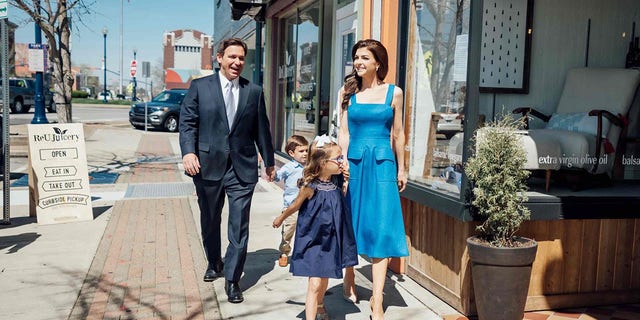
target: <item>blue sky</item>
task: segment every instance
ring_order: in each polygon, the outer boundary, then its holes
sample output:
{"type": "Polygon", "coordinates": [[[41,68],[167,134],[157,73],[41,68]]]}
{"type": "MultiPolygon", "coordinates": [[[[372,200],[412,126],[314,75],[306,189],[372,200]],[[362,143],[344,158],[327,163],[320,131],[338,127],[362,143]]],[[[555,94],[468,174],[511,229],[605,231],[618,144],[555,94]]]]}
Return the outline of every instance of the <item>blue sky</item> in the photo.
{"type": "MultiPolygon", "coordinates": [[[[162,36],[164,32],[179,29],[194,29],[209,34],[213,34],[213,9],[215,0],[123,0],[123,67],[124,79],[129,79],[129,65],[133,57],[133,48],[137,49],[137,62],[150,61],[152,69],[156,67],[157,63],[162,57],[162,36]]],[[[83,24],[74,21],[74,26],[72,32],[72,61],[73,65],[85,64],[100,68],[102,63],[103,53],[103,39],[102,30],[104,26],[108,29],[107,42],[107,69],[118,72],[120,42],[119,37],[120,33],[121,1],[115,0],[95,0],[95,4],[91,7],[94,13],[83,16],[83,24]]],[[[34,30],[33,23],[27,23],[25,14],[15,7],[11,7],[9,13],[11,21],[20,25],[16,32],[16,42],[23,43],[29,43],[34,42],[34,30]]],[[[117,75],[109,75],[109,81],[113,77],[117,79],[117,75]]],[[[93,0],[86,0],[87,4],[93,0]]]]}

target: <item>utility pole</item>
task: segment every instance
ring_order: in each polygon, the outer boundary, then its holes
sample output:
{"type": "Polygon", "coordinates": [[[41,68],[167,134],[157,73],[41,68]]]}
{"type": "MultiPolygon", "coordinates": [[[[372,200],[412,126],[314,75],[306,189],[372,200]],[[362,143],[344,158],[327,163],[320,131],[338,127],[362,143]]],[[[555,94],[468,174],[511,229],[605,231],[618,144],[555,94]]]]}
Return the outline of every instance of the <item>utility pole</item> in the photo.
{"type": "Polygon", "coordinates": [[[119,64],[119,78],[118,89],[118,93],[122,95],[123,93],[122,89],[123,79],[123,0],[121,0],[121,5],[120,36],[120,43],[119,64]]]}
{"type": "Polygon", "coordinates": [[[107,68],[106,51],[107,53],[106,46],[106,42],[108,30],[105,26],[102,31],[103,33],[103,38],[104,44],[103,46],[104,50],[103,61],[104,59],[103,68],[103,82],[104,86],[103,97],[103,103],[107,103],[107,68]]]}

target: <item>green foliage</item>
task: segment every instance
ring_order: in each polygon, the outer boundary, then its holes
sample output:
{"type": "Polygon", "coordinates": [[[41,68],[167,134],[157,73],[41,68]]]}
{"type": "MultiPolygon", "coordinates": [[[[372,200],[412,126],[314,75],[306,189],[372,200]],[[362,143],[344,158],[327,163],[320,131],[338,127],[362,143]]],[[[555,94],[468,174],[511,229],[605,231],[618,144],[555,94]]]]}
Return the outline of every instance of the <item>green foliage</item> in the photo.
{"type": "Polygon", "coordinates": [[[474,156],[469,159],[465,167],[465,172],[473,183],[473,197],[472,204],[484,221],[477,228],[481,237],[493,245],[500,247],[506,247],[513,246],[514,235],[523,221],[529,219],[530,211],[523,204],[527,199],[526,193],[527,189],[526,182],[530,172],[524,168],[526,161],[526,153],[519,140],[517,130],[521,127],[522,121],[515,120],[508,115],[501,120],[490,123],[476,131],[476,151],[474,156]]]}
{"type": "Polygon", "coordinates": [[[88,93],[84,91],[79,90],[76,90],[72,91],[72,98],[86,98],[88,97],[88,93]]]}

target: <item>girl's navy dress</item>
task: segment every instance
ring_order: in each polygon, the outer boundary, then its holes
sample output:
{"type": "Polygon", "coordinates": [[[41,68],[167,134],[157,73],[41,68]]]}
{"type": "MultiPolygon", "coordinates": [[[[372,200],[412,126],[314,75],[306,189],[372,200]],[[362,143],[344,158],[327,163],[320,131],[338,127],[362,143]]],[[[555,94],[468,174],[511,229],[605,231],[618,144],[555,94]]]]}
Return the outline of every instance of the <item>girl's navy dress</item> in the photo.
{"type": "Polygon", "coordinates": [[[351,218],[347,205],[338,182],[334,178],[332,182],[313,181],[307,187],[314,189],[314,194],[311,198],[304,202],[299,211],[294,246],[289,270],[296,276],[328,278],[343,278],[342,268],[357,265],[357,251],[351,218]]]}

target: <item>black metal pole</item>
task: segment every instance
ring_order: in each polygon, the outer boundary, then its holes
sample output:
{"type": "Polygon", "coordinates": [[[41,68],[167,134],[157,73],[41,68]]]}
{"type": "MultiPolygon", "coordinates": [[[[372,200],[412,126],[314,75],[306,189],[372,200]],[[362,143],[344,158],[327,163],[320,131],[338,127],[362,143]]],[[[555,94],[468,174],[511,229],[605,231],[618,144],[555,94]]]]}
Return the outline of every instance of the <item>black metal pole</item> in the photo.
{"type": "Polygon", "coordinates": [[[585,53],[585,67],[588,67],[589,61],[589,56],[590,38],[591,20],[590,18],[588,19],[587,28],[586,42],[585,53]]]}
{"type": "MultiPolygon", "coordinates": [[[[133,86],[132,97],[132,101],[137,101],[137,97],[136,93],[137,85],[136,79],[135,72],[132,72],[133,80],[133,86]]],[[[134,57],[134,61],[136,61],[136,54],[137,54],[136,50],[133,51],[134,57]]],[[[137,61],[136,63],[136,69],[137,67],[137,61]]]]}
{"type": "Polygon", "coordinates": [[[106,48],[107,30],[105,27],[103,30],[104,50],[103,61],[104,59],[103,70],[103,82],[104,86],[103,91],[103,103],[107,103],[107,63],[106,48]]]}
{"type": "Polygon", "coordinates": [[[10,217],[10,152],[9,125],[9,79],[8,75],[9,65],[9,51],[8,46],[9,42],[8,23],[8,18],[2,18],[0,21],[0,32],[1,36],[0,57],[2,86],[2,99],[4,107],[2,109],[2,133],[0,139],[2,142],[2,163],[3,177],[2,181],[3,189],[3,218],[0,222],[0,224],[5,225],[11,224],[10,217]]]}

